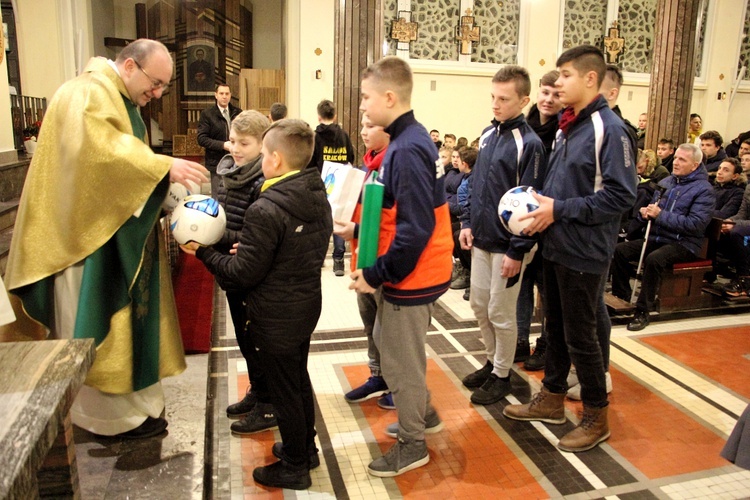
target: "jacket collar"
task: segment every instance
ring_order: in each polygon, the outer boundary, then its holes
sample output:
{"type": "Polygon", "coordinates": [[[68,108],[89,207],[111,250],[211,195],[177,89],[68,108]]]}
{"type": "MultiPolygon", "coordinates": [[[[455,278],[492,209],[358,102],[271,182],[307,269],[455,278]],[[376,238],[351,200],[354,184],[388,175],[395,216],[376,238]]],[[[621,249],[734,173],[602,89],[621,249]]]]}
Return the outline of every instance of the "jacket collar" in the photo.
{"type": "Polygon", "coordinates": [[[408,127],[412,125],[417,123],[416,119],[415,119],[413,110],[409,110],[394,120],[389,126],[383,130],[390,135],[391,141],[400,134],[408,127]]]}
{"type": "Polygon", "coordinates": [[[500,122],[493,118],[492,122],[493,126],[497,131],[498,133],[502,133],[508,130],[511,130],[525,123],[526,123],[526,117],[521,113],[518,117],[508,120],[504,122],[500,122]]]}

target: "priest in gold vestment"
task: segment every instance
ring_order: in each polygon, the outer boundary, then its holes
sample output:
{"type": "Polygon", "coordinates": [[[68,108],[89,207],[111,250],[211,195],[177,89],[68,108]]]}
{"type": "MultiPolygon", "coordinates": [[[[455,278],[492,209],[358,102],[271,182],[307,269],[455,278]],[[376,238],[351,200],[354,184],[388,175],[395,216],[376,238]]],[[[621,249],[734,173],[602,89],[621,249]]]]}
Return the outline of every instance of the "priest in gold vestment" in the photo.
{"type": "Polygon", "coordinates": [[[161,416],[165,404],[160,379],[181,373],[186,367],[166,254],[159,230],[160,209],[170,182],[207,182],[206,171],[200,164],[155,154],[146,143],[146,127],[138,110],[152,99],[160,98],[171,78],[173,62],[165,46],[158,42],[141,38],[125,47],[114,62],[100,57],[91,60],[82,74],[61,86],[52,99],[40,133],[38,147],[29,168],[20,203],[5,278],[19,321],[9,326],[18,333],[33,336],[28,328],[35,326],[52,338],[94,338],[97,346],[96,359],[71,410],[73,423],[95,434],[139,438],[160,434],[168,424],[161,416]]]}

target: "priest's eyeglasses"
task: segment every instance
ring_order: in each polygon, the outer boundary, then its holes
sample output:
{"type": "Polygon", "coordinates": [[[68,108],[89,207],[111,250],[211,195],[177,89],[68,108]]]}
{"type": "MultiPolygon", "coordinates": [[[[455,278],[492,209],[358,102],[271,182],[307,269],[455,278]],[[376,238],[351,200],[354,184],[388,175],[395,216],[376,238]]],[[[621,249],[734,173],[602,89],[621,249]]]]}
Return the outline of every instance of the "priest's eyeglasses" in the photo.
{"type": "Polygon", "coordinates": [[[152,91],[160,89],[164,92],[166,92],[169,86],[169,82],[164,83],[159,80],[156,80],[151,77],[137,61],[133,60],[136,65],[145,76],[150,80],[151,84],[151,89],[152,91]]]}

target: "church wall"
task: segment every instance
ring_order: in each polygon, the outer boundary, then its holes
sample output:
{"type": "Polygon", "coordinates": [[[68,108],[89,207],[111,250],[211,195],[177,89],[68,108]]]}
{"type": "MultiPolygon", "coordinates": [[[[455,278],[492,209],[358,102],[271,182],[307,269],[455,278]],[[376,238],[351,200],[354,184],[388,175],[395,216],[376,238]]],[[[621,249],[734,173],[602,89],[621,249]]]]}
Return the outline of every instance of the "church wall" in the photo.
{"type": "Polygon", "coordinates": [[[65,53],[62,41],[62,13],[58,8],[59,2],[52,0],[38,0],[34,2],[22,1],[14,2],[19,48],[21,82],[24,95],[36,97],[45,97],[49,100],[60,85],[65,81],[73,62],[64,60],[65,53]]]}

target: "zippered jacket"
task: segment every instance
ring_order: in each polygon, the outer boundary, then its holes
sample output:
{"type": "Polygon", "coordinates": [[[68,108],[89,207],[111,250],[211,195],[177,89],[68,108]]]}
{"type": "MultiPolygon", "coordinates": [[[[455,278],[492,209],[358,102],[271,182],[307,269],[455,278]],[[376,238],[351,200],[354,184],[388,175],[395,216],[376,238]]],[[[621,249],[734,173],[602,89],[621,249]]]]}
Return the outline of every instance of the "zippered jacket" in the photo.
{"type": "Polygon", "coordinates": [[[363,270],[365,281],[374,288],[382,286],[384,300],[397,305],[421,305],[433,302],[449,288],[452,269],[453,238],[448,207],[445,198],[442,164],[438,170],[438,155],[427,131],[414,117],[412,110],[399,117],[384,130],[390,135],[390,143],[379,171],[379,179],[384,185],[384,191],[378,247],[378,257],[374,265],[363,270]]]}
{"type": "Polygon", "coordinates": [[[515,260],[522,260],[524,255],[536,244],[536,238],[513,236],[502,224],[498,215],[498,206],[500,199],[506,191],[520,185],[531,186],[538,190],[543,186],[546,163],[546,155],[543,143],[527,122],[523,114],[513,119],[502,123],[493,119],[492,124],[483,131],[476,163],[469,179],[469,192],[466,205],[460,218],[462,228],[471,228],[473,238],[473,245],[483,250],[494,253],[502,253],[515,260]]]}
{"type": "Polygon", "coordinates": [[[671,175],[658,184],[666,189],[659,202],[659,206],[662,210],[658,216],[653,220],[649,240],[661,243],[677,243],[695,254],[699,253],[706,230],[711,220],[715,202],[715,196],[713,188],[708,180],[708,174],[704,166],[700,165],[696,170],[683,177],[671,175]]]}
{"type": "Polygon", "coordinates": [[[581,111],[566,135],[560,130],[557,135],[547,170],[542,194],[554,199],[554,222],[542,233],[543,258],[579,272],[600,273],[606,272],[612,258],[622,214],[631,209],[635,200],[637,175],[630,137],[623,122],[608,106],[604,97],[599,96],[581,111]]]}

